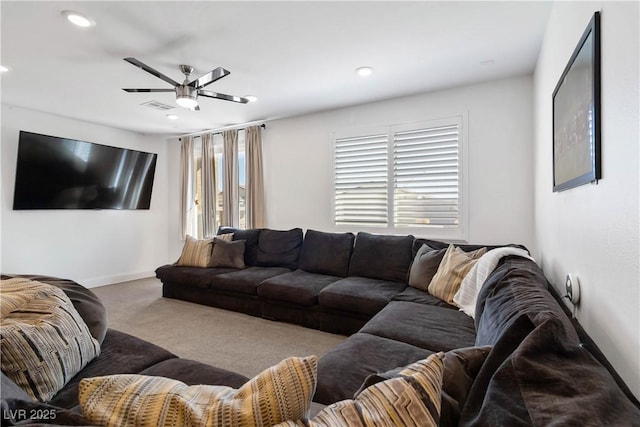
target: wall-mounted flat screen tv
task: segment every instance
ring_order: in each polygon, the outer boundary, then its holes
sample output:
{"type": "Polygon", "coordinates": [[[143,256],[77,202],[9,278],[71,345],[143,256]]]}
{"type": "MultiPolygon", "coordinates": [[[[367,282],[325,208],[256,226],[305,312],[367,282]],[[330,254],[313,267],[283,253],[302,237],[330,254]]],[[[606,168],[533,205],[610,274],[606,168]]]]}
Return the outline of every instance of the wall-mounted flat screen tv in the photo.
{"type": "Polygon", "coordinates": [[[114,147],[76,140],[20,131],[19,138],[13,210],[45,209],[149,209],[156,164],[157,154],[114,147]]]}

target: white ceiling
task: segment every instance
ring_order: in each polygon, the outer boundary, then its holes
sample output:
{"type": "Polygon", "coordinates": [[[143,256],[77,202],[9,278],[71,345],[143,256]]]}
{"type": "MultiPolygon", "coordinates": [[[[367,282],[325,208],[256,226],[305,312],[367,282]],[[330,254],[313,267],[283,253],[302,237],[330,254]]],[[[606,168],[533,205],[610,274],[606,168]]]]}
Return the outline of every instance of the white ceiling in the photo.
{"type": "Polygon", "coordinates": [[[1,1],[1,64],[11,69],[1,77],[3,103],[143,133],[181,134],[259,120],[279,118],[516,75],[531,74],[534,68],[551,7],[551,2],[453,2],[449,1],[377,2],[269,2],[157,1],[123,2],[79,1],[67,2],[1,1]],[[173,93],[126,93],[120,88],[171,88],[167,83],[122,60],[132,56],[178,81],[183,81],[178,64],[195,66],[194,78],[222,65],[232,74],[206,87],[210,90],[239,96],[256,95],[260,101],[246,105],[199,97],[201,112],[190,111],[177,106],[173,93]],[[97,24],[88,30],[72,26],[60,14],[68,8],[89,15],[97,24]],[[176,107],[166,112],[139,105],[152,99],[176,107]],[[357,76],[353,70],[364,65],[375,67],[374,74],[366,79],[357,76]],[[180,120],[168,121],[166,113],[178,114],[180,120]]]}

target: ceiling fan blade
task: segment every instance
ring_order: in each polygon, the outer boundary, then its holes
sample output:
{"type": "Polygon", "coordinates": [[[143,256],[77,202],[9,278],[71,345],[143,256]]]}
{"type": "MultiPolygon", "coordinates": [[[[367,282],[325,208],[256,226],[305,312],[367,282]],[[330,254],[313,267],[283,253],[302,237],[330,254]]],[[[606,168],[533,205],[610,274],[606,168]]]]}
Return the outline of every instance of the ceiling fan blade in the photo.
{"type": "Polygon", "coordinates": [[[198,89],[198,95],[213,98],[242,103],[244,104],[250,101],[246,98],[239,97],[220,93],[204,90],[198,89]]]}
{"type": "Polygon", "coordinates": [[[196,107],[189,109],[192,111],[200,111],[199,105],[194,106],[196,107]]]}
{"type": "Polygon", "coordinates": [[[163,80],[175,86],[179,85],[179,83],[167,76],[154,69],[132,57],[127,57],[129,58],[124,58],[124,60],[163,80]]]}
{"type": "Polygon", "coordinates": [[[219,67],[205,74],[197,79],[189,83],[188,85],[197,89],[200,89],[230,74],[230,72],[222,67],[219,67]]]}
{"type": "Polygon", "coordinates": [[[123,88],[124,91],[131,93],[140,93],[159,92],[174,92],[175,94],[175,89],[135,89],[123,88]]]}

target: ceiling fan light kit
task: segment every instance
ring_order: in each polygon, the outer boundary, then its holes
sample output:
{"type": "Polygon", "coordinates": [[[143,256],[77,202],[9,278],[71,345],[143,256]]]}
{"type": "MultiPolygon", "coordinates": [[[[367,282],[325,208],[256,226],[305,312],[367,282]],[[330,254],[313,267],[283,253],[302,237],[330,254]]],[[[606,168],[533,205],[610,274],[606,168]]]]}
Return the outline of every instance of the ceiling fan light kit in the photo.
{"type": "Polygon", "coordinates": [[[188,65],[180,65],[179,67],[185,78],[182,84],[165,75],[132,57],[124,58],[125,61],[130,63],[157,77],[174,86],[174,89],[123,89],[124,91],[132,93],[167,92],[175,92],[176,98],[176,103],[181,106],[193,110],[199,110],[198,96],[202,96],[212,98],[241,103],[248,103],[250,99],[220,93],[203,90],[204,87],[230,74],[229,71],[221,67],[215,69],[194,80],[189,81],[189,76],[193,72],[194,68],[188,65]]]}
{"type": "Polygon", "coordinates": [[[189,109],[194,108],[198,106],[197,95],[197,90],[189,86],[181,85],[176,86],[176,103],[181,106],[189,109]]]}

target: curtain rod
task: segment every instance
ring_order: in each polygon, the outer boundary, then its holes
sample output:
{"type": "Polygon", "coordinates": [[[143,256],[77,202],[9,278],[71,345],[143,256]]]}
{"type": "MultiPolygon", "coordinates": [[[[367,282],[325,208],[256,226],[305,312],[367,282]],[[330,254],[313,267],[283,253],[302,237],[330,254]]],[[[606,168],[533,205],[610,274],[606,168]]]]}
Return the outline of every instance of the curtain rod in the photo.
{"type": "MultiPolygon", "coordinates": [[[[187,134],[180,136],[177,140],[181,140],[182,137],[191,136],[200,136],[209,133],[214,135],[221,134],[226,130],[236,129],[239,130],[244,130],[251,125],[251,123],[247,123],[239,126],[246,126],[239,128],[232,126],[215,129],[187,134]]],[[[267,124],[263,123],[259,125],[262,129],[266,129],[266,125],[267,124]]]]}

